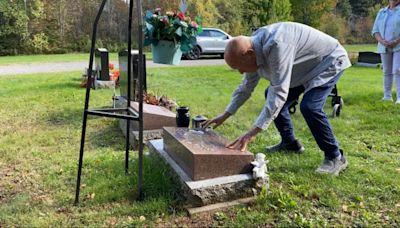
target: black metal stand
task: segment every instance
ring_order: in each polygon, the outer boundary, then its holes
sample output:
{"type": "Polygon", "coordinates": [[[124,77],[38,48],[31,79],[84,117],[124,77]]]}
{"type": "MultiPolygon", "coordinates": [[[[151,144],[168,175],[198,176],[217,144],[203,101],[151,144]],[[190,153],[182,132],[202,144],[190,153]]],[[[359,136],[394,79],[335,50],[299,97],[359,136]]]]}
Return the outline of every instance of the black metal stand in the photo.
{"type": "Polygon", "coordinates": [[[139,113],[132,109],[131,104],[131,73],[132,64],[131,55],[132,45],[131,38],[132,24],[133,4],[133,0],[129,0],[129,12],[128,35],[128,86],[127,107],[125,108],[89,109],[89,105],[91,86],[95,79],[93,75],[93,61],[95,49],[97,26],[107,0],[103,0],[93,25],[93,30],[88,73],[83,119],[81,141],[80,147],[78,171],[77,177],[75,201],[76,206],[79,202],[80,186],[83,162],[84,149],[86,132],[87,120],[88,115],[124,119],[127,121],[127,125],[125,162],[125,173],[128,174],[129,162],[129,153],[130,145],[129,141],[130,135],[130,121],[139,121],[139,153],[138,176],[138,201],[143,199],[142,185],[143,183],[143,79],[145,74],[143,52],[143,30],[142,7],[141,0],[136,0],[139,27],[138,31],[139,37],[138,75],[139,99],[139,113]]]}

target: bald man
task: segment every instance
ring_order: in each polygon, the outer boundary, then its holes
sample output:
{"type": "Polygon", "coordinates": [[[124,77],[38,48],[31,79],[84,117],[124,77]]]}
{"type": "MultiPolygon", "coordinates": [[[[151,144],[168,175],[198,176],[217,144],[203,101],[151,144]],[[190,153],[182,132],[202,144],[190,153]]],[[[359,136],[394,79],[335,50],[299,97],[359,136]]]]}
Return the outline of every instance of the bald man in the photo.
{"type": "Polygon", "coordinates": [[[302,24],[290,22],[282,22],[263,27],[257,30],[251,37],[241,36],[233,38],[227,45],[225,52],[225,61],[233,69],[237,70],[244,75],[242,82],[233,94],[231,101],[224,113],[206,122],[203,127],[214,125],[214,128],[219,126],[239,109],[250,96],[261,77],[271,82],[265,92],[266,101],[264,106],[253,126],[248,132],[231,143],[226,147],[245,151],[249,142],[254,140],[257,134],[268,127],[273,121],[280,134],[282,139],[279,144],[267,148],[267,152],[282,151],[289,151],[299,153],[304,152],[304,147],[295,136],[288,108],[303,94],[303,98],[300,105],[301,112],[320,149],[324,152],[325,159],[316,172],[337,175],[347,167],[348,163],[334,135],[326,114],[323,110],[324,105],[328,96],[345,69],[351,66],[346,50],[341,46],[337,40],[322,32],[302,24]]]}

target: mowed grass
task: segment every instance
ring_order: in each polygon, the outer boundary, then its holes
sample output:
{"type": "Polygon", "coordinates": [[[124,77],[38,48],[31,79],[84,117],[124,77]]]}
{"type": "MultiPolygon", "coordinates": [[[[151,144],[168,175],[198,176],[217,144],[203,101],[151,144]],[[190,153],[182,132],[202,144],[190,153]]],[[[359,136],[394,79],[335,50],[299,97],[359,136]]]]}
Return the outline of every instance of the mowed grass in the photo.
{"type": "MultiPolygon", "coordinates": [[[[69,53],[67,54],[61,54],[39,55],[29,55],[7,56],[0,56],[0,65],[21,64],[35,63],[48,62],[69,62],[84,61],[88,61],[89,57],[89,53],[69,53]]],[[[376,44],[359,44],[355,45],[343,45],[349,53],[367,51],[376,52],[376,44]]],[[[118,53],[109,53],[109,61],[118,61],[118,53]]],[[[152,58],[152,52],[146,52],[146,59],[151,60],[152,58]]]]}
{"type": "MultiPolygon", "coordinates": [[[[399,134],[400,106],[390,102],[382,102],[381,69],[354,67],[347,70],[338,84],[339,95],[343,97],[345,105],[340,118],[331,119],[332,126],[350,164],[349,168],[338,177],[315,174],[314,170],[324,159],[298,110],[292,117],[297,137],[304,143],[306,150],[302,155],[276,153],[267,155],[269,173],[271,182],[269,191],[263,192],[254,204],[188,218],[179,199],[180,191],[170,178],[166,167],[153,162],[146,155],[144,161],[144,184],[145,200],[137,203],[137,152],[131,152],[130,175],[124,175],[124,138],[119,129],[117,120],[91,117],[88,123],[80,207],[73,206],[85,90],[79,87],[80,72],[53,74],[28,75],[0,77],[0,226],[11,227],[129,226],[218,226],[237,227],[260,226],[346,226],[393,227],[400,226],[400,139],[399,134]]],[[[212,67],[148,69],[148,87],[150,91],[177,99],[178,104],[189,106],[192,115],[200,114],[212,117],[222,112],[241,79],[240,75],[224,66],[212,67]]],[[[232,140],[246,132],[253,124],[264,103],[263,92],[268,83],[264,80],[260,82],[253,95],[243,107],[217,131],[232,140]]],[[[248,150],[254,153],[262,152],[265,146],[278,143],[280,138],[273,125],[260,134],[248,150]]],[[[112,90],[93,90],[90,107],[106,106],[111,104],[112,90]]],[[[325,111],[331,113],[329,97],[325,111]]]]}
{"type": "MultiPolygon", "coordinates": [[[[37,63],[60,62],[69,62],[84,61],[88,61],[90,56],[90,53],[69,53],[67,54],[60,54],[38,55],[29,55],[7,56],[0,56],[0,65],[20,64],[37,63]]],[[[109,60],[112,61],[118,61],[118,53],[109,53],[109,60]]],[[[153,57],[152,56],[151,52],[146,52],[146,59],[150,59],[153,57]]]]}
{"type": "Polygon", "coordinates": [[[375,43],[373,44],[361,44],[347,45],[343,45],[344,47],[349,53],[354,52],[368,52],[366,51],[372,52],[376,52],[377,50],[377,44],[375,43]]]}

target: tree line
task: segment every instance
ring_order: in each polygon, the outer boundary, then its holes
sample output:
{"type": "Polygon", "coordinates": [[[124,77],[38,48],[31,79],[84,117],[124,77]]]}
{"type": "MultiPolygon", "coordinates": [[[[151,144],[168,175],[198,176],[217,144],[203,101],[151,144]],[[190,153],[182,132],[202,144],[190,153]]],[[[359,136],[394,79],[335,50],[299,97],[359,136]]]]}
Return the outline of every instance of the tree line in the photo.
{"type": "MultiPolygon", "coordinates": [[[[198,15],[202,17],[204,27],[215,27],[220,28],[233,35],[243,34],[248,36],[256,28],[279,21],[294,21],[306,24],[319,29],[337,38],[343,43],[351,44],[358,43],[370,43],[375,41],[370,34],[373,23],[378,10],[386,5],[388,1],[378,0],[187,0],[188,6],[188,15],[193,16],[198,15]]],[[[8,55],[50,53],[87,52],[90,47],[92,28],[101,0],[0,0],[0,55],[8,55]]],[[[97,46],[106,48],[112,51],[118,51],[126,48],[128,20],[128,0],[108,0],[99,24],[97,46]]],[[[143,0],[143,11],[161,8],[164,12],[168,10],[175,11],[179,9],[180,0],[143,0]]],[[[136,40],[137,28],[133,28],[134,43],[136,40]]],[[[133,21],[137,21],[137,16],[135,11],[133,21]]]]}

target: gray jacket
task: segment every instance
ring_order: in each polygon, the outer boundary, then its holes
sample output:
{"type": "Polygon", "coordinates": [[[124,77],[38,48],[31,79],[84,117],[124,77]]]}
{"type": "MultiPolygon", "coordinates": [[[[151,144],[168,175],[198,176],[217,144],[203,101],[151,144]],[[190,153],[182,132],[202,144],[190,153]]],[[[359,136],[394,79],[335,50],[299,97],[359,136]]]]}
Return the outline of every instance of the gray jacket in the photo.
{"type": "Polygon", "coordinates": [[[313,28],[302,24],[290,22],[282,22],[263,27],[257,30],[251,37],[253,47],[255,51],[258,69],[255,73],[245,73],[242,81],[239,87],[234,92],[230,103],[225,110],[233,115],[245,101],[250,97],[260,78],[262,77],[270,81],[266,102],[254,125],[256,127],[264,129],[276,118],[286,101],[290,88],[296,87],[302,85],[305,87],[305,92],[311,89],[322,85],[326,83],[341,71],[351,66],[346,50],[341,46],[337,40],[326,34],[313,28]]]}

